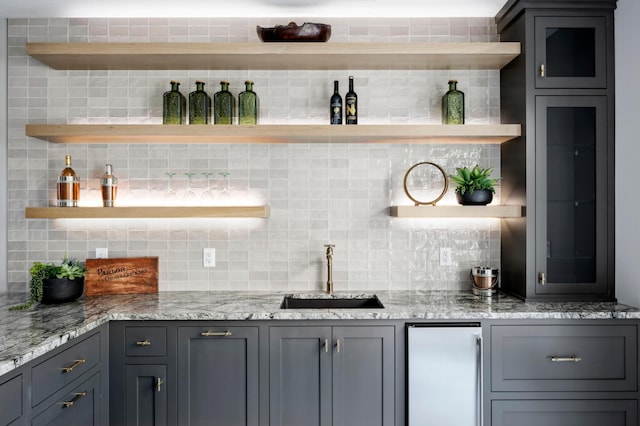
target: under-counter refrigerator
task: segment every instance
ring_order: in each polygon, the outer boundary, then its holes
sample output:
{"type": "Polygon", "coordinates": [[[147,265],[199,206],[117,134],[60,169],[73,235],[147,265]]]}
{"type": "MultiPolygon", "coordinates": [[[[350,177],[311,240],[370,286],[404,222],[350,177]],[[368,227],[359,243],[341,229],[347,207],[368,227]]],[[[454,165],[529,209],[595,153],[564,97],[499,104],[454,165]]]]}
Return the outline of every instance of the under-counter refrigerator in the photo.
{"type": "Polygon", "coordinates": [[[479,323],[422,323],[407,325],[407,380],[408,426],[482,426],[482,384],[483,380],[482,363],[482,330],[479,323]]]}

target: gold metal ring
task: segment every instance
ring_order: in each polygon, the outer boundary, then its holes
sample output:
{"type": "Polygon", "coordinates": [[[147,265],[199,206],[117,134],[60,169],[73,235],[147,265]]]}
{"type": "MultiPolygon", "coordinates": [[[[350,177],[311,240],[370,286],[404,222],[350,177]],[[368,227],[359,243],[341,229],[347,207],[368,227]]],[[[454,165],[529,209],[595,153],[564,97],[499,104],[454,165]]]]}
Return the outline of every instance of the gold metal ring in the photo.
{"type": "Polygon", "coordinates": [[[437,202],[443,198],[446,193],[448,189],[448,178],[444,169],[440,166],[434,163],[430,162],[421,162],[414,165],[406,171],[404,178],[403,183],[404,190],[409,199],[410,199],[414,202],[416,206],[423,205],[430,205],[435,206],[437,202]],[[444,180],[444,187],[442,191],[438,197],[433,200],[429,201],[422,201],[415,198],[411,195],[407,187],[407,181],[410,174],[415,168],[422,165],[430,165],[435,167],[442,173],[444,180]]]}

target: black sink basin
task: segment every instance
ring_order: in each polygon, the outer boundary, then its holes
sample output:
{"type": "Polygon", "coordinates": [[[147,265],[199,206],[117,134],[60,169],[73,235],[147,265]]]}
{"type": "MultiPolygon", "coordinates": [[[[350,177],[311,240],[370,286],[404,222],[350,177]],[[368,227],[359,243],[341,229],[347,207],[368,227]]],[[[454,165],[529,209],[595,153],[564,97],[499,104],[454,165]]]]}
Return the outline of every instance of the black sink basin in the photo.
{"type": "Polygon", "coordinates": [[[280,307],[282,309],[355,309],[378,308],[385,308],[377,296],[357,297],[307,298],[303,298],[286,295],[280,307]]]}

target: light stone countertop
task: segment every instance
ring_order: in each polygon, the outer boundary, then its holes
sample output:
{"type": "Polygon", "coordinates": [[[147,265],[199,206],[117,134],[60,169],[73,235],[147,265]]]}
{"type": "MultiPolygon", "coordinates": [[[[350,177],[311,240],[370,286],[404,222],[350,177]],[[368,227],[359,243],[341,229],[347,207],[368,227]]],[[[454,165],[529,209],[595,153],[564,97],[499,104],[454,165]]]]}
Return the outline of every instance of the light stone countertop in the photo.
{"type": "MultiPolygon", "coordinates": [[[[82,298],[74,302],[58,305],[38,305],[27,311],[9,311],[8,307],[25,302],[27,294],[0,294],[0,375],[7,373],[29,361],[58,347],[70,340],[113,320],[469,320],[530,319],[640,319],[640,309],[614,303],[574,302],[524,302],[512,297],[495,297],[489,302],[477,298],[468,291],[375,291],[386,308],[382,309],[316,309],[282,310],[280,304],[285,293],[279,292],[161,292],[156,294],[105,296],[82,298]]],[[[329,297],[320,293],[299,295],[303,297],[329,297]]],[[[336,293],[337,296],[356,296],[358,293],[336,293]]]]}

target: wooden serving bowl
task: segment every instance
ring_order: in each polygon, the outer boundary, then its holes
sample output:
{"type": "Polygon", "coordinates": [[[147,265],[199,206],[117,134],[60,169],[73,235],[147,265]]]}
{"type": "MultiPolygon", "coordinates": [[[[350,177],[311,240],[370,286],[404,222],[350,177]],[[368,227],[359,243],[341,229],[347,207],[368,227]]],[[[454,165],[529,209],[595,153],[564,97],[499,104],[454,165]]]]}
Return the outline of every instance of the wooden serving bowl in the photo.
{"type": "Polygon", "coordinates": [[[299,26],[295,22],[291,22],[287,25],[281,25],[273,27],[266,27],[256,26],[257,34],[261,41],[266,42],[325,42],[331,37],[331,26],[326,24],[314,23],[310,23],[306,22],[299,26]]]}

